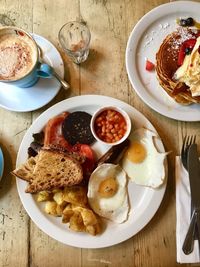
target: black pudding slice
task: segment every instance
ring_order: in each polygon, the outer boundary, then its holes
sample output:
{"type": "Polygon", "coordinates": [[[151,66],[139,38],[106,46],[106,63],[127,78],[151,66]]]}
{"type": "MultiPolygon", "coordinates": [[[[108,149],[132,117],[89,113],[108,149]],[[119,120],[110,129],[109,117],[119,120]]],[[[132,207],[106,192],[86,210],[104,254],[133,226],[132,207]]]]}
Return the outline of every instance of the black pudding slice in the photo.
{"type": "Polygon", "coordinates": [[[95,140],[90,129],[90,124],[91,118],[92,116],[86,112],[78,111],[76,112],[70,113],[65,119],[63,122],[62,127],[62,132],[65,139],[72,145],[74,145],[78,143],[83,144],[92,144],[95,140]]]}

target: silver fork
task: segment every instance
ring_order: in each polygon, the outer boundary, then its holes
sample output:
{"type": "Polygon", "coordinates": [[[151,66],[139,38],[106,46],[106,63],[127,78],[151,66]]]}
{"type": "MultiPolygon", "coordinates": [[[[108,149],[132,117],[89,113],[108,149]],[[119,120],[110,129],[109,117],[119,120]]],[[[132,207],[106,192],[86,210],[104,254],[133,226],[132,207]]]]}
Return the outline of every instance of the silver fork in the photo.
{"type": "Polygon", "coordinates": [[[194,135],[190,136],[190,135],[188,136],[186,135],[183,140],[183,143],[181,151],[181,158],[183,165],[186,170],[188,170],[187,161],[188,150],[190,146],[194,143],[195,143],[196,139],[196,136],[195,135],[193,136],[194,135]]]}
{"type": "MultiPolygon", "coordinates": [[[[190,136],[185,136],[183,140],[183,143],[181,151],[181,158],[183,165],[186,170],[188,170],[188,163],[187,165],[188,159],[187,161],[188,151],[190,146],[195,143],[196,139],[196,136],[194,135],[190,136]]],[[[185,254],[189,254],[193,249],[194,242],[194,238],[195,240],[197,235],[196,232],[196,228],[195,231],[192,233],[188,232],[186,236],[183,244],[182,249],[185,254]]],[[[192,200],[191,202],[191,215],[193,211],[193,209],[192,200]]]]}

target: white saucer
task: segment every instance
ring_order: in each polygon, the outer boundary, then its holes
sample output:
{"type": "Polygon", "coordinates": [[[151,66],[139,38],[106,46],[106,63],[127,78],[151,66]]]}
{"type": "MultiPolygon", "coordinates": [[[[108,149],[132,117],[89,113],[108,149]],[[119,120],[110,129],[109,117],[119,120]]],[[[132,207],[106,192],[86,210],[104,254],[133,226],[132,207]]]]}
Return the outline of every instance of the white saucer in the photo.
{"type": "MultiPolygon", "coordinates": [[[[26,112],[35,110],[45,105],[51,101],[56,95],[59,91],[61,86],[59,82],[54,78],[46,79],[40,78],[38,82],[32,87],[26,88],[21,88],[8,84],[1,82],[0,85],[0,106],[6,109],[17,112],[26,112]]],[[[64,78],[64,66],[63,61],[59,53],[53,44],[43,37],[38,35],[34,34],[32,36],[41,48],[43,52],[43,57],[46,62],[51,65],[60,76],[64,78]]]]}

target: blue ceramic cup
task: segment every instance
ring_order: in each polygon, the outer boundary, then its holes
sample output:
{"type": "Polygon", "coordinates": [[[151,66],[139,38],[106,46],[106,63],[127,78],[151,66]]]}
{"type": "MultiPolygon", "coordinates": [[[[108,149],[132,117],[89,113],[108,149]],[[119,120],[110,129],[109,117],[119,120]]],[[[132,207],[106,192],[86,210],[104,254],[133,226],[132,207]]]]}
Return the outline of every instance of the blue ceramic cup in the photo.
{"type": "Polygon", "coordinates": [[[0,30],[0,82],[8,83],[18,87],[26,88],[34,85],[38,81],[39,77],[46,78],[51,78],[53,73],[53,68],[47,64],[39,62],[39,54],[38,47],[35,41],[30,34],[23,30],[16,27],[2,27],[0,30]]]}

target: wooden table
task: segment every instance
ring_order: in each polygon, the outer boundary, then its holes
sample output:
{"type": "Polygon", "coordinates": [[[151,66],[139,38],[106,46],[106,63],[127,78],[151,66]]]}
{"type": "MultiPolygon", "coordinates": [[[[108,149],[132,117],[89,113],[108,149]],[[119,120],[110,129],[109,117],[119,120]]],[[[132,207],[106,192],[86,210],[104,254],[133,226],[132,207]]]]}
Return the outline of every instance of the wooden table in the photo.
{"type": "Polygon", "coordinates": [[[176,243],[175,239],[176,229],[174,164],[175,156],[179,153],[182,142],[182,137],[187,133],[193,133],[198,134],[200,123],[179,122],[160,115],[144,104],[132,89],[128,79],[125,67],[125,52],[127,40],[133,27],[142,16],[153,8],[169,1],[161,0],[142,1],[138,0],[129,1],[105,0],[61,0],[57,1],[45,0],[37,0],[17,1],[5,0],[0,2],[0,24],[15,25],[43,36],[52,42],[58,49],[62,55],[65,63],[65,77],[69,82],[72,89],[68,92],[61,90],[49,104],[34,112],[20,113],[13,112],[0,108],[0,143],[5,156],[5,169],[3,178],[0,184],[0,267],[23,267],[27,266],[38,267],[46,266],[50,267],[103,266],[146,266],[150,267],[163,266],[169,267],[178,266],[176,262],[176,243]],[[163,141],[167,151],[172,151],[168,158],[169,162],[169,176],[166,193],[160,208],[154,217],[146,227],[136,235],[128,240],[115,246],[103,249],[80,249],[64,245],[54,240],[41,231],[29,218],[22,205],[17,192],[15,179],[11,176],[10,171],[14,169],[19,145],[25,133],[34,120],[49,107],[62,100],[79,94],[95,94],[113,96],[132,105],[141,112],[151,121],[158,131],[163,141]],[[88,24],[92,34],[91,48],[89,59],[83,65],[79,66],[72,63],[63,52],[58,41],[58,31],[65,22],[81,18],[88,24]]]}

